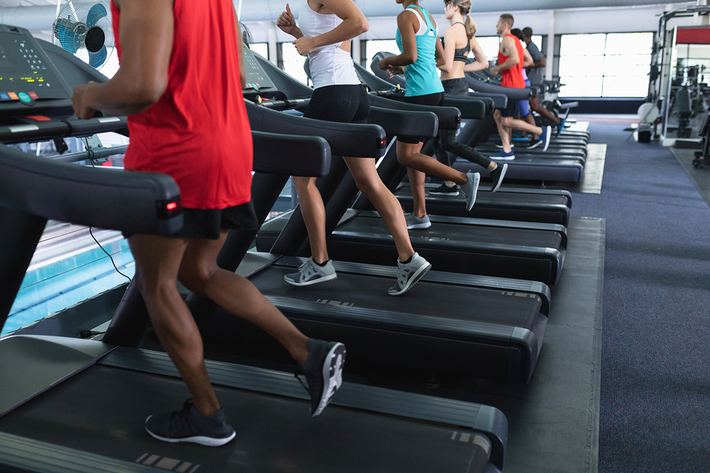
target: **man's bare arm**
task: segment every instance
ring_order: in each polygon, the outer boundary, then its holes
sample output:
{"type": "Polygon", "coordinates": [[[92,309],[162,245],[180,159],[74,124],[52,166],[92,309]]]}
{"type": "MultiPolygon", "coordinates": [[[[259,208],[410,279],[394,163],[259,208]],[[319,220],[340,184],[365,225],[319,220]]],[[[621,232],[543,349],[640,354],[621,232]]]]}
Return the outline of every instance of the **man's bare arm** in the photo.
{"type": "Polygon", "coordinates": [[[174,29],[173,0],[152,0],[148,2],[141,0],[114,0],[121,13],[121,20],[119,34],[122,51],[121,66],[113,78],[102,84],[92,83],[75,88],[73,99],[75,113],[81,118],[90,118],[96,109],[118,115],[128,115],[142,112],[158,101],[167,89],[169,63],[172,49],[174,29]]]}

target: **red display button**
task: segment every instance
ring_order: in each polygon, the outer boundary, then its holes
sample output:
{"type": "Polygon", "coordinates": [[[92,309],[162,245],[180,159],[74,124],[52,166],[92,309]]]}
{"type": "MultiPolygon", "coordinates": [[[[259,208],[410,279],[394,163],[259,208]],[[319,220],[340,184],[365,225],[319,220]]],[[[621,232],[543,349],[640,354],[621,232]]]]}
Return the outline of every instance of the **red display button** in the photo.
{"type": "Polygon", "coordinates": [[[32,99],[37,100],[39,98],[37,94],[34,92],[28,92],[28,94],[32,99]]]}
{"type": "Polygon", "coordinates": [[[36,121],[44,122],[45,121],[51,121],[51,118],[45,116],[39,115],[35,115],[31,116],[27,116],[26,118],[36,121]]]}

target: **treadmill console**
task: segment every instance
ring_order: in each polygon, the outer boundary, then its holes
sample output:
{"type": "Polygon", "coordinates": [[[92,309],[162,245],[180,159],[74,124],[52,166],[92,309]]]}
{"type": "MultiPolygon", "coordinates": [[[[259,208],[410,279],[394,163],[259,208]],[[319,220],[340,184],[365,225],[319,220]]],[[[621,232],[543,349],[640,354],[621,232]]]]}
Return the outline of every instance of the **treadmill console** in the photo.
{"type": "Polygon", "coordinates": [[[0,117],[6,117],[12,114],[20,114],[27,113],[38,105],[59,104],[70,107],[72,92],[47,56],[42,48],[26,29],[7,25],[0,25],[0,117]]]}
{"type": "Polygon", "coordinates": [[[243,46],[244,56],[244,68],[246,77],[247,87],[243,90],[243,94],[246,99],[253,100],[260,96],[269,97],[278,92],[276,87],[260,64],[255,56],[256,54],[245,45],[243,46]]]}

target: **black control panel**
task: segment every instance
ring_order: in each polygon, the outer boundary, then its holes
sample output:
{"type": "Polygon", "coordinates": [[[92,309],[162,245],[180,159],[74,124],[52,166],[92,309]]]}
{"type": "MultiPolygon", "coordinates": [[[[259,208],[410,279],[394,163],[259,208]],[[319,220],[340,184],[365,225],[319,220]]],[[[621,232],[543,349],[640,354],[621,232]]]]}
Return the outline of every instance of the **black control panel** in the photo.
{"type": "Polygon", "coordinates": [[[5,25],[0,25],[0,110],[17,109],[33,106],[39,101],[71,100],[71,91],[37,42],[26,29],[5,25]]]}
{"type": "Polygon", "coordinates": [[[245,98],[252,100],[259,96],[263,95],[267,96],[276,91],[276,87],[260,64],[255,56],[256,53],[252,52],[245,44],[243,48],[244,54],[244,69],[247,83],[247,87],[242,91],[245,98]]]}

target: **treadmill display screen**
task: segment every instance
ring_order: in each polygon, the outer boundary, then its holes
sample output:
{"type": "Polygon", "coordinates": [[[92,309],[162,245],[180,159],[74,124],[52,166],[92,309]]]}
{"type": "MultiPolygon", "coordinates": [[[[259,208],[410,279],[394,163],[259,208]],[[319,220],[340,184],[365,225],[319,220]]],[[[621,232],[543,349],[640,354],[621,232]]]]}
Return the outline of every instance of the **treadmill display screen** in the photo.
{"type": "Polygon", "coordinates": [[[72,98],[67,89],[54,72],[54,68],[46,57],[44,52],[34,40],[21,33],[25,31],[18,28],[16,32],[11,29],[4,29],[0,31],[0,105],[4,102],[29,102],[40,99],[67,99],[72,98]]]}

